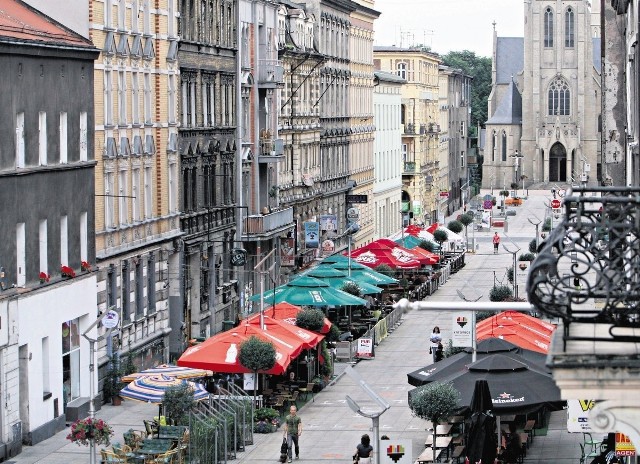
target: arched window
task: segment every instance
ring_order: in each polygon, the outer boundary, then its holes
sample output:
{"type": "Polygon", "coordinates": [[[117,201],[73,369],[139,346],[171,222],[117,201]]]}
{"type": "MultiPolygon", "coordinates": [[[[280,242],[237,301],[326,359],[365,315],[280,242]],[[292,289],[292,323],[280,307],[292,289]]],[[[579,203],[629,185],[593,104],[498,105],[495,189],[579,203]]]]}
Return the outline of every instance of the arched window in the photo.
{"type": "Polygon", "coordinates": [[[494,130],[493,132],[492,137],[492,161],[495,161],[496,156],[497,144],[497,134],[494,130]]]}
{"type": "Polygon", "coordinates": [[[505,131],[502,132],[501,143],[501,160],[503,161],[507,161],[507,136],[505,131]]]}
{"type": "Polygon", "coordinates": [[[574,13],[573,8],[569,7],[566,12],[565,17],[565,48],[573,48],[574,46],[575,35],[574,22],[574,13]]]}
{"type": "Polygon", "coordinates": [[[403,79],[406,79],[406,63],[398,63],[397,66],[397,75],[403,79]]]}
{"type": "Polygon", "coordinates": [[[550,7],[547,7],[544,14],[544,47],[547,48],[553,47],[554,24],[553,11],[550,7]]]}
{"type": "Polygon", "coordinates": [[[570,114],[570,90],[568,85],[564,79],[558,77],[551,82],[548,94],[548,107],[549,109],[548,114],[552,116],[566,116],[570,114]]]}

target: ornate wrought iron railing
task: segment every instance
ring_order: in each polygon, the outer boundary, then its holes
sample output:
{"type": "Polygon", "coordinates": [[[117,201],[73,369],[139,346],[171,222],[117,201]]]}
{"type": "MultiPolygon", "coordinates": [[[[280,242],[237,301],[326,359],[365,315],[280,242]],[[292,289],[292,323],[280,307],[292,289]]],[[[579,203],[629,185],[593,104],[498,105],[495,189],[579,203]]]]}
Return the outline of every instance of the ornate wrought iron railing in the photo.
{"type": "Polygon", "coordinates": [[[527,283],[528,300],[542,312],[552,317],[562,318],[565,326],[565,340],[569,338],[569,325],[573,322],[601,323],[610,325],[608,341],[640,341],[640,296],[640,188],[603,187],[591,188],[570,189],[564,199],[564,216],[541,246],[538,256],[532,263],[527,283]]]}

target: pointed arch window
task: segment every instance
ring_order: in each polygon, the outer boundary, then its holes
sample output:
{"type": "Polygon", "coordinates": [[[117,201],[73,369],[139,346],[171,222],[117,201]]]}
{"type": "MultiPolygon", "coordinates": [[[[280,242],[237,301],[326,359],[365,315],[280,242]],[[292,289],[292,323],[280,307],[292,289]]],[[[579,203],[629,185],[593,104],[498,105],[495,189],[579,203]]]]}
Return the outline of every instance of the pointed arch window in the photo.
{"type": "Polygon", "coordinates": [[[570,7],[566,10],[565,19],[565,48],[573,48],[575,43],[575,29],[574,10],[570,7]]]}
{"type": "Polygon", "coordinates": [[[549,48],[553,47],[554,23],[554,17],[553,10],[549,7],[547,7],[544,14],[544,47],[549,48]]]}
{"type": "Polygon", "coordinates": [[[548,114],[551,116],[565,116],[570,115],[570,89],[566,81],[559,77],[553,80],[549,88],[548,97],[548,105],[549,109],[548,114]]]}
{"type": "Polygon", "coordinates": [[[507,136],[505,131],[503,131],[501,135],[501,160],[503,161],[507,161],[507,136]]]}
{"type": "Polygon", "coordinates": [[[495,161],[496,157],[497,145],[497,133],[494,131],[493,130],[492,137],[492,161],[495,161]]]}

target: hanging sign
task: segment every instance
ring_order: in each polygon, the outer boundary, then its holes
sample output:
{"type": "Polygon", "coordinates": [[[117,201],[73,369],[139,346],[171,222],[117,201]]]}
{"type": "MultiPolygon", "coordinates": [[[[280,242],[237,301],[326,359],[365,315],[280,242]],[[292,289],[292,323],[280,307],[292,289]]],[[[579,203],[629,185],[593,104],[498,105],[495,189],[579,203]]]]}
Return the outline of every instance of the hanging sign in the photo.
{"type": "Polygon", "coordinates": [[[337,233],[337,215],[320,215],[320,230],[326,232],[328,238],[336,237],[337,233]]]}
{"type": "Polygon", "coordinates": [[[473,343],[474,328],[472,322],[473,314],[469,311],[461,311],[453,314],[452,319],[452,347],[471,347],[473,343]]]}
{"type": "Polygon", "coordinates": [[[280,266],[291,267],[295,265],[295,242],[294,238],[282,237],[280,240],[280,266]]]}
{"type": "Polygon", "coordinates": [[[629,437],[621,433],[616,432],[615,437],[615,456],[636,456],[636,450],[634,446],[629,437]]]}
{"type": "Polygon", "coordinates": [[[595,401],[586,399],[575,400],[569,399],[567,402],[567,430],[571,433],[575,433],[592,432],[589,423],[589,412],[595,405],[595,401]]]}
{"type": "Polygon", "coordinates": [[[322,252],[324,256],[328,256],[334,253],[335,251],[335,243],[331,240],[327,239],[322,242],[322,252]]]}
{"type": "Polygon", "coordinates": [[[397,439],[391,438],[388,440],[383,440],[379,442],[381,451],[380,456],[380,464],[409,464],[413,463],[412,456],[413,458],[412,447],[412,440],[408,439],[397,439]]]}
{"type": "Polygon", "coordinates": [[[309,221],[304,223],[305,239],[305,244],[307,248],[319,248],[319,223],[314,221],[309,221]]]}
{"type": "Polygon", "coordinates": [[[112,310],[109,310],[103,317],[101,321],[103,326],[108,329],[111,329],[117,327],[119,322],[119,315],[116,311],[112,310]]]}

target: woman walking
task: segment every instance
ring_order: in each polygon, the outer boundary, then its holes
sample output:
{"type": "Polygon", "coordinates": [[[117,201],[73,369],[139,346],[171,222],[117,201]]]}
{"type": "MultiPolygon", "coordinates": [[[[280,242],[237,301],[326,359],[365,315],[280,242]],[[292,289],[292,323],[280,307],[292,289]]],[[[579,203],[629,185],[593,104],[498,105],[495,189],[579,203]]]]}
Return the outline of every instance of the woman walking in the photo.
{"type": "Polygon", "coordinates": [[[370,443],[370,438],[368,434],[364,434],[361,438],[361,442],[357,445],[356,452],[354,455],[354,462],[358,462],[361,464],[372,464],[373,448],[370,443]]]}
{"type": "Polygon", "coordinates": [[[438,346],[442,340],[439,327],[435,326],[430,337],[430,346],[429,353],[432,354],[434,363],[438,361],[437,356],[437,352],[438,346]]]}

